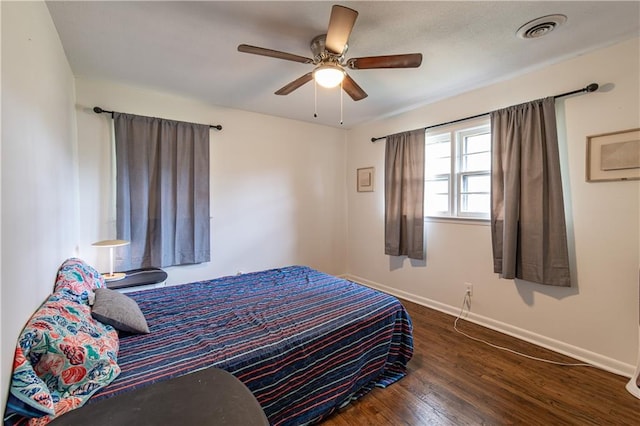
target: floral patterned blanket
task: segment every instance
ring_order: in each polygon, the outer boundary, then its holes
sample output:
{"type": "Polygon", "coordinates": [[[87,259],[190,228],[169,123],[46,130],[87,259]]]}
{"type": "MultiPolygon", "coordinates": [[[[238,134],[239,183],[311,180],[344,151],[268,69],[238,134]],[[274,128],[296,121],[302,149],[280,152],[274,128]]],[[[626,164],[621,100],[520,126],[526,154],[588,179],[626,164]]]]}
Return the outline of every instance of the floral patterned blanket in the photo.
{"type": "Polygon", "coordinates": [[[104,280],[98,272],[79,259],[70,259],[63,263],[58,273],[53,293],[29,320],[19,337],[15,353],[11,386],[5,414],[5,425],[21,424],[44,425],[54,418],[85,403],[95,392],[113,381],[121,373],[117,361],[119,343],[117,333],[113,327],[100,323],[92,318],[89,303],[89,296],[97,287],[104,287],[104,280]]]}

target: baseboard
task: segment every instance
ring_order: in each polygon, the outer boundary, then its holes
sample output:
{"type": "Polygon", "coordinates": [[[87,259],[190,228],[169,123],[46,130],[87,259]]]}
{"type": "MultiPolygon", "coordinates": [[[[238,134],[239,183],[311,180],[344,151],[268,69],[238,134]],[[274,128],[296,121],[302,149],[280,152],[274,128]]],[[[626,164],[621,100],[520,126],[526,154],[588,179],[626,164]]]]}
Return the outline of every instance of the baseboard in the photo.
{"type": "Polygon", "coordinates": [[[626,388],[629,392],[637,398],[640,399],[640,389],[637,385],[633,377],[628,383],[627,382],[626,388]]]}
{"type": "MultiPolygon", "coordinates": [[[[537,345],[571,357],[590,364],[609,372],[626,377],[631,378],[634,373],[636,367],[585,349],[578,347],[502,322],[471,312],[464,319],[477,324],[537,345]]],[[[358,283],[410,301],[445,313],[456,317],[459,313],[461,308],[449,305],[387,286],[350,274],[346,274],[341,277],[358,283]]]]}

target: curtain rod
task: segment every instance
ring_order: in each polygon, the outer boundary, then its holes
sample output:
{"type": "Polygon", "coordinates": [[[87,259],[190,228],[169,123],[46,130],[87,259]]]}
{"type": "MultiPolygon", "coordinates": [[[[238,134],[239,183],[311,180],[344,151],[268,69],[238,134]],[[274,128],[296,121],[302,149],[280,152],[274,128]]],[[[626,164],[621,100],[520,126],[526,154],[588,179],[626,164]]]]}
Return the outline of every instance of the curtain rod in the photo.
{"type": "MultiPolygon", "coordinates": [[[[589,93],[596,91],[600,86],[596,83],[592,83],[587,86],[583,88],[576,90],[560,94],[554,96],[554,100],[555,99],[585,92],[589,93]]],[[[425,127],[424,126],[424,130],[465,121],[481,117],[490,114],[490,112],[486,112],[488,113],[479,114],[472,116],[450,121],[448,122],[432,125],[425,127]]],[[[379,140],[386,139],[387,135],[382,137],[375,137],[371,138],[371,142],[374,143],[379,140]]]]}
{"type": "MultiPolygon", "coordinates": [[[[115,112],[116,111],[111,111],[105,110],[100,107],[97,106],[93,108],[93,111],[98,114],[103,113],[108,113],[112,115],[112,119],[115,112]]],[[[218,124],[219,125],[209,125],[210,128],[213,128],[219,130],[219,131],[222,130],[222,126],[218,124]]]]}

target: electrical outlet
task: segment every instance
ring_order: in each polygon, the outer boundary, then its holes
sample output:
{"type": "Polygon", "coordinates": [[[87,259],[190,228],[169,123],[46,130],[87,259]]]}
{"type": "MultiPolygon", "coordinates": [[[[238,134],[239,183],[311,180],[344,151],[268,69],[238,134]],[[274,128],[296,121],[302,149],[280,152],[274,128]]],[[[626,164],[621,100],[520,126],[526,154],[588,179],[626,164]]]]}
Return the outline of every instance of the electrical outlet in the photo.
{"type": "Polygon", "coordinates": [[[473,285],[474,284],[466,282],[468,283],[465,283],[466,289],[466,294],[468,294],[470,296],[474,295],[473,294],[473,285]]]}

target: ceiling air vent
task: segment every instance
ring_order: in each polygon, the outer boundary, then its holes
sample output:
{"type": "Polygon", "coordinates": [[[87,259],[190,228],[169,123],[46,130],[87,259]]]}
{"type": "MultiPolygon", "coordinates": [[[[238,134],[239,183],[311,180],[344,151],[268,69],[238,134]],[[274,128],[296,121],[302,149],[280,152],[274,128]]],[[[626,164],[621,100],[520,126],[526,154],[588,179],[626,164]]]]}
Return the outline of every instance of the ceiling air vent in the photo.
{"type": "Polygon", "coordinates": [[[527,23],[522,26],[517,30],[516,35],[523,39],[529,39],[538,38],[547,35],[557,27],[563,24],[567,19],[566,15],[558,14],[554,14],[538,18],[527,23]]]}

